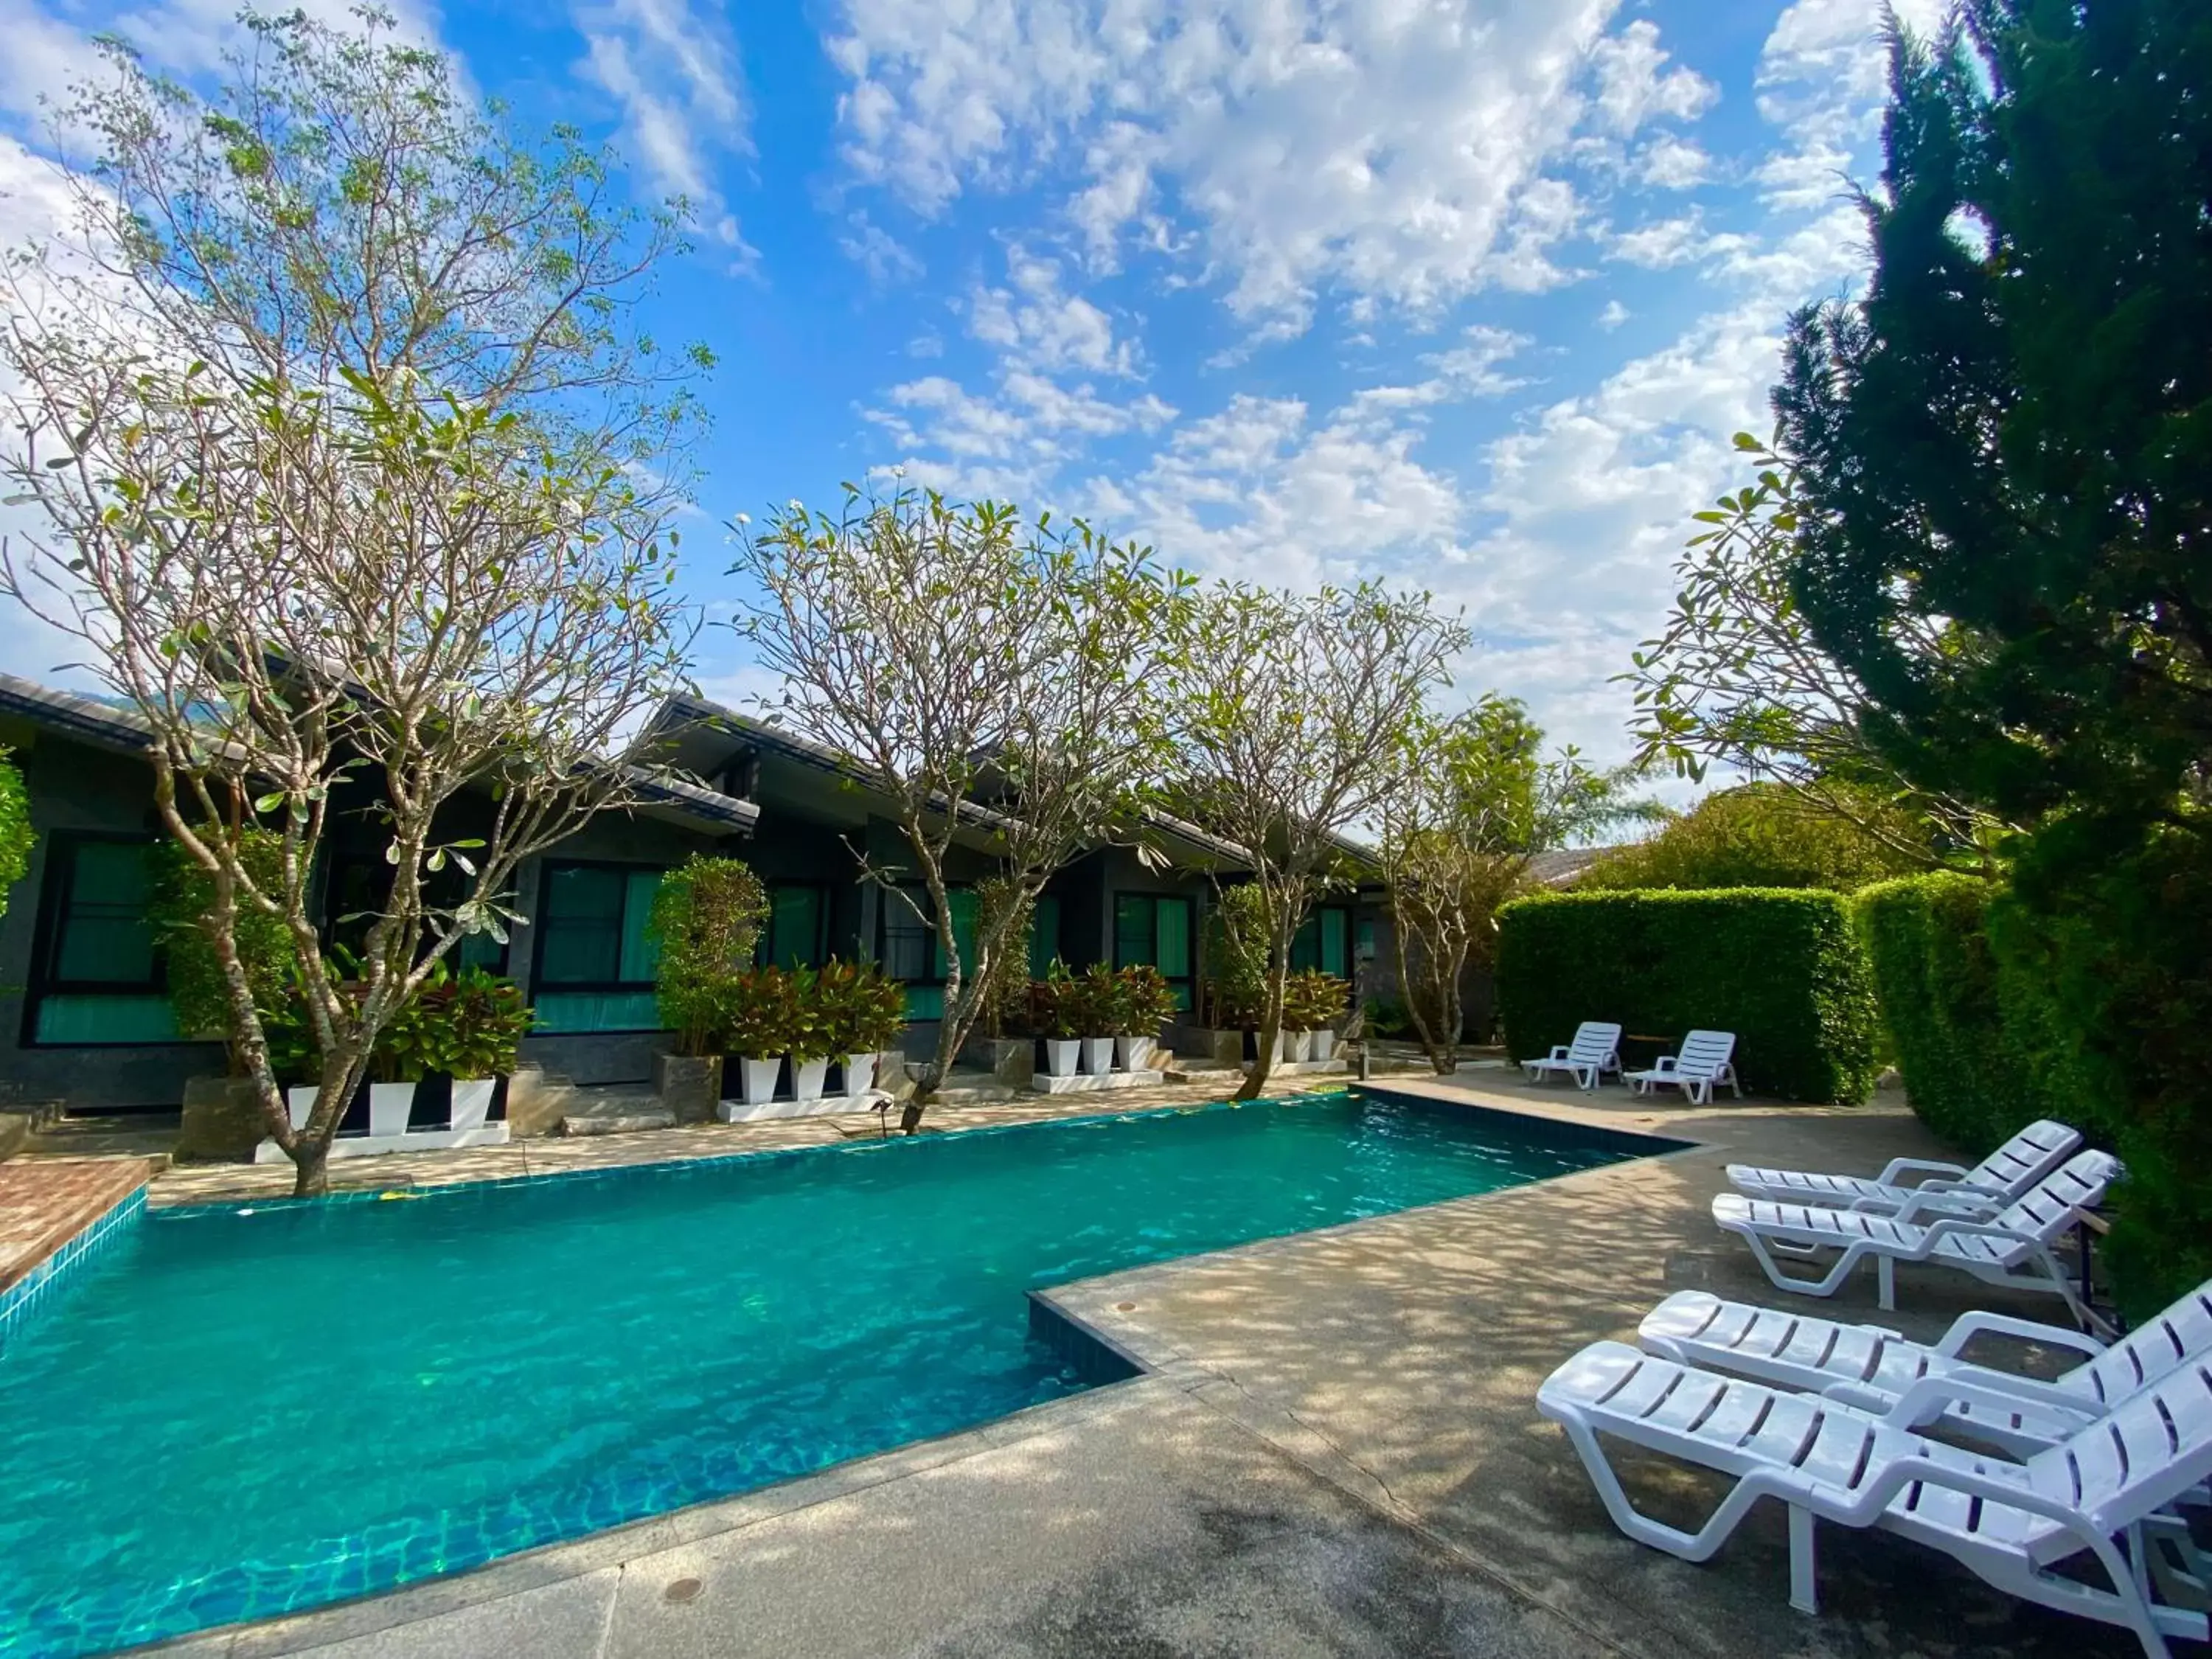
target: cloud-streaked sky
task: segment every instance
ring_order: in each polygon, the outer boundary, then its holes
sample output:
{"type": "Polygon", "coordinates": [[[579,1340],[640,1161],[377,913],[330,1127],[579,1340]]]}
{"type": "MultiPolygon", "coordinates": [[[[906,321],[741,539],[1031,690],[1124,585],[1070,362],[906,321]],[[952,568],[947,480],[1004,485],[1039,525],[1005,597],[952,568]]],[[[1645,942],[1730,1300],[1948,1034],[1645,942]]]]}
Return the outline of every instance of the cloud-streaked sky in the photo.
{"type": "MultiPolygon", "coordinates": [[[[842,480],[900,464],[915,481],[1079,514],[1198,571],[1303,586],[1374,574],[1425,586],[1467,611],[1479,643],[1460,670],[1461,692],[1521,695],[1556,735],[1609,758],[1625,751],[1626,690],[1608,681],[1662,618],[1687,516],[1736,479],[1730,434],[1765,427],[1780,326],[1793,306],[1850,290],[1865,257],[1846,183],[1869,175],[1881,87],[1879,0],[574,0],[566,6],[418,0],[403,10],[526,124],[571,119],[616,144],[641,197],[682,192],[698,213],[696,246],[652,301],[662,337],[705,341],[719,356],[690,577],[702,603],[727,611],[717,524],[793,496],[830,505],[842,480]]],[[[226,0],[0,0],[0,229],[19,236],[50,195],[37,101],[88,65],[88,34],[112,27],[186,79],[211,72],[231,9],[226,0]]],[[[56,647],[19,617],[0,614],[0,665],[58,680],[56,647]]],[[[752,684],[726,633],[709,630],[700,670],[710,690],[752,684]]]]}

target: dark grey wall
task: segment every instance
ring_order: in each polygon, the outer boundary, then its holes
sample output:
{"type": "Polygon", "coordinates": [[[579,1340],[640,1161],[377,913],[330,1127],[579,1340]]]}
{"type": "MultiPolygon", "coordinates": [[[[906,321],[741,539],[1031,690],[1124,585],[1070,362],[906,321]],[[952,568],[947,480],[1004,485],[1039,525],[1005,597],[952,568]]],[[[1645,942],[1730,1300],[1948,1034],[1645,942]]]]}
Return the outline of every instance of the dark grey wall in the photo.
{"type": "Polygon", "coordinates": [[[27,994],[33,975],[39,910],[47,874],[50,833],[55,830],[150,833],[155,827],[151,773],[143,762],[24,723],[0,719],[0,738],[27,780],[31,821],[39,836],[26,878],[8,891],[5,918],[0,918],[0,1102],[65,1101],[70,1106],[173,1110],[179,1106],[186,1077],[223,1069],[222,1049],[213,1043],[35,1047],[27,1043],[27,994]]]}

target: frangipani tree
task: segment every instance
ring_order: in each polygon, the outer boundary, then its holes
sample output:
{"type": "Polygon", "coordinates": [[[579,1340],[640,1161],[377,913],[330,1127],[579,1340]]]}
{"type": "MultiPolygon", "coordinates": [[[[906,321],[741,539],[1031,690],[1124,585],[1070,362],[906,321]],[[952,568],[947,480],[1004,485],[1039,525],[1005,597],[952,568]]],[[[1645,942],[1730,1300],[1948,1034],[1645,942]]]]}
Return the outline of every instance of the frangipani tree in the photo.
{"type": "Polygon", "coordinates": [[[1635,770],[1591,769],[1571,745],[1547,759],[1541,733],[1517,700],[1492,695],[1453,717],[1422,714],[1409,726],[1376,813],[1378,854],[1393,911],[1395,960],[1407,1006],[1431,1064],[1440,1074],[1453,1071],[1464,1020],[1461,986],[1469,965],[1486,963],[1495,943],[1495,910],[1524,885],[1534,854],[1568,845],[1619,823],[1654,818],[1664,809],[1626,794],[1635,770]]]}
{"type": "Polygon", "coordinates": [[[1237,848],[1256,895],[1250,915],[1265,934],[1266,979],[1257,1063],[1239,1093],[1255,1098],[1267,1085],[1279,1032],[1292,939],[1310,906],[1347,858],[1346,834],[1376,817],[1399,776],[1400,764],[1436,689],[1448,684],[1447,664],[1470,638],[1460,618],[1438,614],[1427,593],[1395,593],[1375,583],[1304,595],[1228,582],[1206,589],[1197,605],[1177,686],[1182,726],[1180,786],[1193,817],[1237,848]]]}
{"type": "Polygon", "coordinates": [[[146,720],[160,818],[212,881],[207,932],[229,988],[234,1046],[305,1194],[324,1187],[329,1141],[381,1035],[463,935],[502,930],[515,869],[597,811],[633,799],[635,775],[605,758],[681,676],[692,619],[672,587],[677,471],[658,462],[688,417],[674,374],[625,323],[639,277],[674,243],[674,222],[606,208],[604,166],[564,135],[534,150],[503,140],[454,91],[443,58],[392,40],[389,16],[369,10],[350,33],[301,17],[246,17],[250,45],[211,98],[149,76],[123,46],[106,47],[110,74],[64,106],[65,134],[93,143],[70,178],[75,223],[10,260],[0,296],[0,356],[13,378],[2,474],[44,526],[6,550],[9,590],[87,648],[87,665],[146,720]],[[316,897],[324,847],[348,801],[374,803],[391,890],[368,929],[352,985],[326,960],[316,897]],[[295,1128],[270,1060],[264,1015],[235,945],[239,918],[253,910],[283,922],[319,1073],[313,1111],[295,1128]],[[279,874],[244,850],[258,825],[280,836],[279,874]],[[470,833],[450,828],[465,791],[480,798],[470,833]]]}
{"type": "Polygon", "coordinates": [[[1134,544],[1115,544],[1084,523],[1027,525],[1012,505],[953,502],[935,493],[902,489],[885,497],[851,490],[837,514],[811,514],[794,502],[759,531],[739,522],[734,570],[753,588],[737,627],[759,661],[783,682],[766,712],[790,729],[848,757],[890,803],[912,861],[906,868],[860,860],[889,902],[914,905],[934,933],[946,969],[934,1053],[903,1121],[910,1133],[987,1006],[1000,973],[1016,970],[1030,906],[1052,872],[1085,846],[1133,828],[1168,760],[1174,711],[1162,674],[1182,637],[1192,585],[1134,544]],[[955,844],[981,842],[999,865],[995,902],[979,907],[971,955],[960,939],[951,897],[955,844]],[[919,877],[927,905],[916,904],[901,876],[919,877]]]}

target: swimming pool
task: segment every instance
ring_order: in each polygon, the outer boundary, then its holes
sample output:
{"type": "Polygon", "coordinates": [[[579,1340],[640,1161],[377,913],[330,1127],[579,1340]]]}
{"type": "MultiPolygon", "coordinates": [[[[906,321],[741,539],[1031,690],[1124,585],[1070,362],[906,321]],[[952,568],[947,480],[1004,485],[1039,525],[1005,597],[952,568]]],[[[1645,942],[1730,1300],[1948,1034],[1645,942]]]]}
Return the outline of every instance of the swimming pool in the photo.
{"type": "Polygon", "coordinates": [[[417,1199],[155,1211],[0,1354],[0,1654],[88,1653],[380,1589],[976,1424],[1088,1385],[1027,1328],[1026,1290],[1543,1178],[1667,1146],[1457,1107],[1333,1096],[1109,1117],[442,1190],[417,1199]]]}

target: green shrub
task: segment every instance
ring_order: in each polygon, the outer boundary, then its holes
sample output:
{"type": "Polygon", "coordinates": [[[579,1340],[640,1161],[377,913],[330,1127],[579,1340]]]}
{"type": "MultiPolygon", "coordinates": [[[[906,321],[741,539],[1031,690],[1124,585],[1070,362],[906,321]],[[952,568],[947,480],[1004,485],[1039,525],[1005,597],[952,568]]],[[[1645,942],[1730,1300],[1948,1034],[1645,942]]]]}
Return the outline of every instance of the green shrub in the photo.
{"type": "MultiPolygon", "coordinates": [[[[739,981],[751,970],[755,947],[769,915],[768,894],[753,872],[741,860],[696,854],[661,879],[652,905],[648,929],[659,945],[656,993],[663,1027],[677,1033],[678,1053],[694,1056],[712,1055],[728,1038],[727,1014],[733,1003],[744,1002],[739,981]]],[[[732,1048],[732,1053],[759,1054],[765,1051],[732,1048]]]]}
{"type": "Polygon", "coordinates": [[[1212,1019],[1224,1027],[1256,1027],[1267,1001],[1267,931],[1263,895],[1255,884],[1241,884],[1220,888],[1209,910],[1205,937],[1205,967],[1212,1019]]]}
{"type": "MultiPolygon", "coordinates": [[[[1607,852],[1579,877],[1578,890],[1663,889],[1704,890],[1744,887],[1814,889],[1846,891],[1917,866],[1913,861],[1841,817],[1820,811],[1779,786],[1754,784],[1713,793],[1650,839],[1607,852]]],[[[1902,819],[1891,826],[1893,834],[1910,838],[1914,827],[1902,819]]]]}
{"type": "Polygon", "coordinates": [[[1626,1032],[1664,1034],[1673,1040],[1695,1027],[1735,1032],[1735,1063],[1747,1091],[1802,1101],[1858,1103],[1873,1085],[1877,1018],[1869,975],[1844,899],[1829,892],[1742,889],[1716,891],[1577,892],[1535,896],[1510,902],[1499,912],[1498,1004],[1508,1049],[1516,1060],[1568,1041],[1583,1019],[1619,1021],[1626,1032]]]}
{"type": "Polygon", "coordinates": [[[1873,973],[1878,1004],[1910,1101],[1917,1115],[1952,1146],[1978,1157],[2044,1113],[2036,1071],[2027,1064],[2000,1018],[1999,974],[1986,930],[1986,910],[1997,890],[1990,883],[1960,873],[1931,873],[1875,884],[1854,896],[1855,918],[1873,973]]]}
{"type": "Polygon", "coordinates": [[[1990,903],[1988,933],[1998,970],[2000,1013],[2007,1037],[2033,1070],[2047,1109],[2118,1152],[2129,1172],[2111,1201],[2115,1218],[2105,1255],[2122,1310],[2142,1317],[2212,1276],[2212,1011],[2206,940],[2212,939],[2212,835],[2200,817],[2154,829],[2135,848],[2113,848],[2093,823],[2064,820],[2039,831],[2014,868],[2013,890],[1990,903]]]}
{"type": "MultiPolygon", "coordinates": [[[[191,1037],[217,1037],[225,1042],[230,1075],[243,1077],[248,1072],[239,1053],[227,981],[204,920],[215,903],[215,878],[176,841],[163,841],[149,849],[152,887],[148,919],[165,955],[168,990],[179,1030],[191,1037]]],[[[283,1024],[295,994],[297,970],[294,942],[283,919],[241,899],[232,928],[233,943],[267,1028],[270,1017],[283,1024]]],[[[258,886],[273,894],[282,892],[283,846],[280,834],[249,825],[240,833],[240,861],[258,886]]],[[[297,1021],[304,1036],[304,1013],[297,1021]]]]}
{"type": "Polygon", "coordinates": [[[380,1035],[372,1060],[371,1075],[381,1082],[417,1081],[428,1073],[442,1072],[459,1079],[480,1079],[513,1073],[518,1060],[520,1042],[531,1030],[534,1018],[514,981],[477,967],[465,968],[455,975],[441,961],[418,994],[393,1018],[380,1035]]]}
{"type": "Polygon", "coordinates": [[[821,1010],[822,1041],[832,1055],[880,1052],[892,1048],[905,1024],[903,986],[890,979],[874,963],[846,963],[833,958],[815,976],[815,994],[821,1010]]]}
{"type": "Polygon", "coordinates": [[[9,751],[0,748],[0,915],[5,915],[8,890],[26,875],[35,836],[30,823],[27,789],[20,771],[5,758],[9,751]]]}

